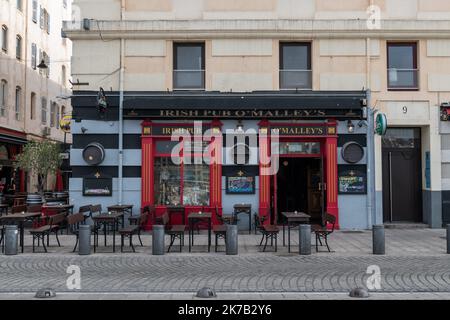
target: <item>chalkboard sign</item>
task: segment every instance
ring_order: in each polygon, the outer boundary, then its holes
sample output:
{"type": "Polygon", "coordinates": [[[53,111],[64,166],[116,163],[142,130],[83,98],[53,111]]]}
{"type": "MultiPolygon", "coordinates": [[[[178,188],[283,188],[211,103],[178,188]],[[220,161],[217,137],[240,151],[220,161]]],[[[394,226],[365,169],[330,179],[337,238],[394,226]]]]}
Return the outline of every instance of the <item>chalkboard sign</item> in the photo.
{"type": "Polygon", "coordinates": [[[107,197],[112,196],[112,178],[84,178],[83,181],[83,196],[105,196],[107,197]]]}
{"type": "Polygon", "coordinates": [[[338,180],[339,194],[367,194],[367,170],[365,165],[339,165],[339,176],[338,180]]]}

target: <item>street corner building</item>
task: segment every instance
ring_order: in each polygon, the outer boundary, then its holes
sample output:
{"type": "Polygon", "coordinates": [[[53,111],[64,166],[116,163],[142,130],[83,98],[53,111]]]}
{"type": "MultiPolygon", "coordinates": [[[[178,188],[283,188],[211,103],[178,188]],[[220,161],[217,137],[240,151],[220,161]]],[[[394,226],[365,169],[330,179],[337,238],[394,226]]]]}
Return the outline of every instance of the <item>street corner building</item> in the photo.
{"type": "MultiPolygon", "coordinates": [[[[71,142],[71,136],[66,134],[59,126],[61,119],[71,114],[69,81],[70,71],[71,41],[61,34],[62,22],[71,18],[71,0],[52,1],[48,0],[28,0],[2,1],[0,3],[0,193],[0,198],[36,192],[37,178],[33,173],[15,168],[15,157],[22,152],[24,146],[30,141],[50,140],[61,145],[64,152],[64,147],[71,142]]],[[[63,178],[65,187],[68,187],[68,178],[70,170],[68,161],[64,161],[59,178],[63,178]]],[[[57,178],[54,175],[48,179],[47,189],[53,190],[57,178]]]]}
{"type": "Polygon", "coordinates": [[[349,0],[344,2],[317,0],[176,1],[94,0],[73,2],[80,15],[76,21],[66,22],[63,31],[73,42],[72,77],[74,83],[71,164],[70,196],[75,205],[101,203],[104,207],[117,203],[133,204],[137,208],[152,204],[160,214],[172,206],[184,206],[183,219],[191,212],[203,210],[231,213],[238,204],[251,204],[251,214],[240,216],[239,227],[246,230],[257,215],[267,223],[280,223],[282,211],[308,212],[314,222],[322,222],[326,213],[334,215],[340,229],[367,229],[382,223],[420,223],[437,229],[450,221],[450,165],[450,29],[450,3],[434,0],[349,0]],[[371,107],[388,116],[387,133],[370,141],[368,113],[371,107]],[[171,139],[174,133],[194,137],[188,162],[184,154],[172,155],[179,142],[171,139]],[[371,143],[375,151],[375,202],[369,205],[370,173],[368,169],[371,143]],[[271,173],[264,159],[271,155],[274,139],[278,148],[278,168],[271,173]],[[379,26],[371,27],[367,20],[369,6],[382,17],[379,26]],[[215,150],[208,155],[203,152],[208,146],[215,150]]]}

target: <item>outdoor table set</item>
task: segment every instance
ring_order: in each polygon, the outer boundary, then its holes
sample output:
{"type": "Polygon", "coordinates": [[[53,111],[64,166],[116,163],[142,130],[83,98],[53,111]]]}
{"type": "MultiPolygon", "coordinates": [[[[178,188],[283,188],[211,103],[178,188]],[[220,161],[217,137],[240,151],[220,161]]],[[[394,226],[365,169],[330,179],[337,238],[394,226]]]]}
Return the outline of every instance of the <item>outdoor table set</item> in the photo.
{"type": "Polygon", "coordinates": [[[294,211],[296,212],[282,212],[283,217],[285,218],[285,222],[283,224],[283,246],[285,246],[285,227],[287,224],[288,234],[288,251],[290,254],[290,232],[291,228],[292,228],[299,225],[300,224],[309,224],[309,223],[311,216],[305,213],[301,212],[294,211]]]}
{"type": "Polygon", "coordinates": [[[189,228],[189,252],[191,252],[192,247],[194,244],[194,229],[195,223],[200,221],[203,220],[207,220],[208,226],[208,252],[210,252],[211,242],[212,219],[212,214],[208,212],[204,212],[200,211],[201,212],[196,212],[188,214],[189,228]]]}

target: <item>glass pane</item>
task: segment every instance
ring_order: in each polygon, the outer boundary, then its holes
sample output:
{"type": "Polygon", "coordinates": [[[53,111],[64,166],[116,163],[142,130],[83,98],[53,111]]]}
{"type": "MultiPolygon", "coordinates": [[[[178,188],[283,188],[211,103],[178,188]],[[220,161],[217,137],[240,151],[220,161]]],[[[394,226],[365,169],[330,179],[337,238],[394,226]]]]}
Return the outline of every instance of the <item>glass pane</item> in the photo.
{"type": "Polygon", "coordinates": [[[382,137],[382,141],[383,147],[388,148],[414,148],[420,146],[420,129],[408,128],[389,128],[386,133],[386,135],[382,137]]]}
{"type": "Polygon", "coordinates": [[[390,45],[388,49],[389,59],[389,68],[404,69],[416,69],[416,66],[414,64],[414,50],[415,46],[411,45],[397,46],[390,45]]]}
{"type": "Polygon", "coordinates": [[[180,167],[174,164],[168,156],[163,158],[155,158],[154,169],[155,176],[154,179],[154,185],[155,203],[159,205],[180,205],[180,167]]]}
{"type": "Polygon", "coordinates": [[[202,70],[202,55],[203,47],[198,45],[194,45],[190,46],[182,45],[184,46],[176,46],[176,70],[202,70]]]}
{"type": "Polygon", "coordinates": [[[184,181],[183,200],[183,204],[187,206],[205,206],[209,205],[210,174],[209,167],[208,165],[184,165],[184,181]]]}
{"type": "Polygon", "coordinates": [[[320,143],[318,142],[282,142],[279,144],[280,148],[280,154],[319,154],[320,152],[320,143]]]}
{"type": "Polygon", "coordinates": [[[187,89],[204,88],[204,72],[202,71],[193,71],[179,70],[175,70],[173,74],[174,78],[174,88],[179,89],[187,89]]]}
{"type": "Polygon", "coordinates": [[[160,154],[171,154],[172,152],[172,151],[179,142],[177,141],[157,141],[156,144],[156,152],[160,154]]]}
{"type": "Polygon", "coordinates": [[[280,70],[280,88],[285,89],[312,89],[312,79],[311,75],[312,75],[311,71],[305,71],[285,70],[280,70]]]}
{"type": "Polygon", "coordinates": [[[298,44],[300,45],[282,45],[282,64],[281,69],[294,70],[310,70],[309,55],[309,45],[304,45],[298,44]]]}

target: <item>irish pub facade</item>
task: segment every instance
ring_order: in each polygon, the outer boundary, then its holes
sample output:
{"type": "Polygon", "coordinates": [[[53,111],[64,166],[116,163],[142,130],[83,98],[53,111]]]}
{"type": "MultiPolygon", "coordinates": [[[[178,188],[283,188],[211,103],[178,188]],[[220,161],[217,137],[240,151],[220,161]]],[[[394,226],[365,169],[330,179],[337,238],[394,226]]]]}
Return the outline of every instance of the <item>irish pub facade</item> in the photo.
{"type": "MultiPolygon", "coordinates": [[[[79,20],[65,24],[64,33],[73,41],[72,80],[74,84],[70,195],[75,204],[100,203],[105,206],[119,202],[134,205],[134,212],[146,205],[154,205],[158,214],[173,206],[183,206],[185,216],[192,211],[206,210],[230,215],[235,204],[251,204],[253,215],[265,216],[270,223],[279,223],[282,211],[303,211],[319,222],[326,211],[336,217],[341,229],[365,229],[379,223],[409,222],[441,227],[448,217],[447,171],[446,134],[450,130],[442,115],[450,98],[445,60],[450,62],[450,35],[444,19],[438,19],[432,26],[420,20],[434,8],[417,0],[417,11],[405,10],[398,1],[348,1],[345,8],[327,1],[246,1],[244,6],[235,1],[159,1],[111,1],[108,7],[104,1],[74,1],[80,12],[79,20]],[[368,188],[367,109],[369,105],[386,114],[389,124],[387,135],[375,139],[376,173],[375,215],[368,209],[368,188]],[[370,29],[363,18],[369,5],[378,5],[383,19],[380,29],[370,29]],[[401,33],[394,21],[405,15],[401,33]]],[[[249,225],[244,214],[239,223],[243,230],[249,225]]],[[[435,3],[436,12],[449,11],[435,3]]]]}

